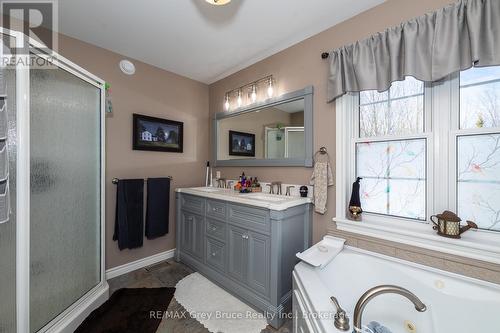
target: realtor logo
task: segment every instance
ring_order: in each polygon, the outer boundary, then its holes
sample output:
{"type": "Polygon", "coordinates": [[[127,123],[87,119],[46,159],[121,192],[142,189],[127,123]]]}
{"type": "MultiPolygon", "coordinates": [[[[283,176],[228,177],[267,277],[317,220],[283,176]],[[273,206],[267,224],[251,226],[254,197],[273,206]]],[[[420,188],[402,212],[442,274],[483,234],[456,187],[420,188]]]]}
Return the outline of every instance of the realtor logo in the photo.
{"type": "MultiPolygon", "coordinates": [[[[34,0],[30,1],[14,0],[5,0],[0,1],[3,18],[3,27],[15,31],[19,31],[42,45],[41,49],[49,49],[57,51],[57,33],[58,29],[57,10],[57,0],[34,0]]],[[[10,45],[11,49],[16,46],[10,45]]]]}

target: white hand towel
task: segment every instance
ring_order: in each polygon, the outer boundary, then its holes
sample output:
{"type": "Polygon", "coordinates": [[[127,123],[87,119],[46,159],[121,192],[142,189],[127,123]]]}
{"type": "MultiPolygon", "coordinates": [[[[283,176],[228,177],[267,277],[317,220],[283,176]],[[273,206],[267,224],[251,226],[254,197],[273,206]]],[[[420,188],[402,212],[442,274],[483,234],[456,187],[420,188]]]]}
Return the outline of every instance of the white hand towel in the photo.
{"type": "Polygon", "coordinates": [[[329,160],[324,162],[316,162],[314,166],[314,170],[310,180],[310,184],[314,186],[313,202],[315,205],[315,210],[317,213],[324,214],[327,210],[326,206],[327,202],[327,197],[328,187],[334,185],[333,173],[329,160]]]}

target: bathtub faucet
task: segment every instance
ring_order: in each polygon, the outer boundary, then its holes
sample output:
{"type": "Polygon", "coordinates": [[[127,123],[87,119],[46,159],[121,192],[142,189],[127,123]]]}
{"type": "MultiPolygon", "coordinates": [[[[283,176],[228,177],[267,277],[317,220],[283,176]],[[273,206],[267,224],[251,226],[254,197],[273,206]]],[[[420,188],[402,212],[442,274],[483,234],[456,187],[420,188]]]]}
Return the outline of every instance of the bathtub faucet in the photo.
{"type": "Polygon", "coordinates": [[[408,290],[404,288],[392,285],[381,285],[370,289],[361,296],[357,303],[355,307],[354,314],[354,330],[357,332],[362,332],[362,314],[364,309],[368,302],[378,295],[390,293],[398,294],[405,297],[411,301],[414,305],[416,310],[420,312],[426,311],[426,306],[418,297],[408,290]]]}
{"type": "Polygon", "coordinates": [[[337,311],[334,317],[334,324],[336,328],[342,331],[348,331],[350,327],[349,324],[349,318],[346,313],[341,307],[338,301],[334,296],[330,297],[331,301],[333,302],[335,306],[337,311]]]}

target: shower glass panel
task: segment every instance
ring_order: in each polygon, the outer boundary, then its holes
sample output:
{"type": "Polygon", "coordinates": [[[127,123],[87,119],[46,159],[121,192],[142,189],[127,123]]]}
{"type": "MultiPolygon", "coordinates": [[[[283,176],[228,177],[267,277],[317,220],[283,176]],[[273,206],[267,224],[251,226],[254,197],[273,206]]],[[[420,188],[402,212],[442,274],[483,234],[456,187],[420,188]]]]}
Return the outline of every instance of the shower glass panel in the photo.
{"type": "MultiPolygon", "coordinates": [[[[0,107],[2,139],[1,142],[6,144],[6,152],[8,155],[8,180],[0,181],[0,187],[4,187],[6,182],[9,182],[10,196],[10,209],[9,220],[4,223],[0,223],[0,332],[16,332],[16,217],[15,213],[16,201],[16,89],[16,76],[15,69],[10,67],[0,69],[0,107]],[[4,120],[8,120],[6,128],[4,120]]],[[[7,45],[14,44],[10,42],[8,37],[1,35],[2,39],[7,45]]],[[[2,156],[2,159],[7,156],[2,156]]]]}
{"type": "Polygon", "coordinates": [[[100,89],[59,67],[51,69],[31,68],[30,73],[30,147],[31,158],[30,263],[30,331],[36,332],[47,324],[92,289],[99,284],[101,263],[100,250],[100,179],[101,175],[100,136],[100,89]]]}

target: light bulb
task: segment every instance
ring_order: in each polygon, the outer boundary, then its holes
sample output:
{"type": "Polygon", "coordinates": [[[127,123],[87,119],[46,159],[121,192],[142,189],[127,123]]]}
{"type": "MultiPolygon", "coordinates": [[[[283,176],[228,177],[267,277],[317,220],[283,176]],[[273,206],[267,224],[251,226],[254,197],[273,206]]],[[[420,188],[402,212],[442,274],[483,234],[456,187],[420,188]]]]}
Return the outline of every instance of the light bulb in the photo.
{"type": "Polygon", "coordinates": [[[238,93],[238,97],[237,101],[238,107],[241,107],[242,105],[242,101],[241,90],[239,90],[238,93]]]}
{"type": "Polygon", "coordinates": [[[273,96],[274,91],[273,86],[272,78],[270,79],[269,80],[269,85],[267,91],[268,96],[269,98],[273,96]]]}
{"type": "Polygon", "coordinates": [[[224,5],[228,4],[231,0],[207,0],[205,1],[213,5],[217,6],[224,5]]]}
{"type": "Polygon", "coordinates": [[[257,92],[255,83],[252,87],[251,98],[253,103],[255,103],[257,99],[257,92]]]}
{"type": "Polygon", "coordinates": [[[229,99],[229,95],[226,95],[224,106],[225,106],[225,110],[228,111],[229,111],[230,105],[229,99]]]}

